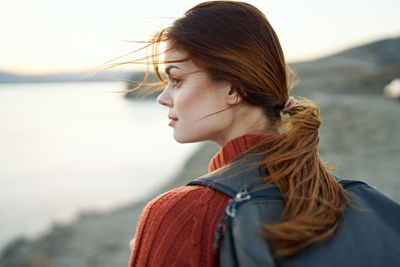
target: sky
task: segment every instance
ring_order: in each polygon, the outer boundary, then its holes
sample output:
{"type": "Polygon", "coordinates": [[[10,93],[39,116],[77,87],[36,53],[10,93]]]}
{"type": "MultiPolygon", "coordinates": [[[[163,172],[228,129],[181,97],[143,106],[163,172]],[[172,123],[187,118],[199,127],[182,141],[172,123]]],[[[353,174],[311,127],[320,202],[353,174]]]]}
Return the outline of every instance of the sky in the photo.
{"type": "MultiPolygon", "coordinates": [[[[180,1],[176,0],[158,1],[147,0],[141,1],[129,0],[2,0],[0,4],[0,71],[18,74],[37,74],[84,71],[92,70],[103,63],[138,48],[137,44],[127,40],[147,40],[154,32],[171,24],[174,19],[181,17],[186,10],[201,2],[192,0],[180,1]]],[[[338,0],[334,1],[308,0],[251,0],[247,2],[257,7],[265,14],[278,36],[288,63],[318,58],[369,42],[385,38],[400,37],[400,0],[338,0]]]]}

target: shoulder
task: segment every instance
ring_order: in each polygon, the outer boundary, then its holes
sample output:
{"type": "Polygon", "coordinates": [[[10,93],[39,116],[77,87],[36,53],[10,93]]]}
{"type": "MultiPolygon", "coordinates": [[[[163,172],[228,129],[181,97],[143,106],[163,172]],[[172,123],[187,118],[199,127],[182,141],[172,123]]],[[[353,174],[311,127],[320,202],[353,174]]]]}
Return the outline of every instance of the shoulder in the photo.
{"type": "Polygon", "coordinates": [[[145,208],[145,211],[149,211],[153,209],[171,210],[177,208],[181,209],[189,206],[189,207],[193,208],[198,207],[209,204],[211,202],[225,201],[230,198],[223,193],[213,189],[204,186],[196,185],[193,186],[185,186],[176,188],[161,195],[157,197],[148,203],[145,208]]]}
{"type": "MultiPolygon", "coordinates": [[[[157,197],[147,204],[141,216],[136,234],[134,248],[131,255],[131,266],[153,266],[158,264],[167,263],[172,266],[183,266],[190,262],[194,263],[211,262],[213,258],[212,247],[216,225],[225,208],[230,197],[223,193],[203,186],[184,186],[172,190],[157,197]],[[175,262],[180,262],[174,265],[175,262]]],[[[204,266],[204,264],[195,264],[195,266],[204,266]]]]}
{"type": "Polygon", "coordinates": [[[155,198],[147,204],[142,213],[140,221],[145,224],[154,226],[167,224],[172,225],[188,223],[195,221],[202,220],[211,216],[212,218],[220,216],[225,208],[229,200],[229,197],[223,193],[207,187],[201,186],[183,186],[167,192],[155,198]]]}

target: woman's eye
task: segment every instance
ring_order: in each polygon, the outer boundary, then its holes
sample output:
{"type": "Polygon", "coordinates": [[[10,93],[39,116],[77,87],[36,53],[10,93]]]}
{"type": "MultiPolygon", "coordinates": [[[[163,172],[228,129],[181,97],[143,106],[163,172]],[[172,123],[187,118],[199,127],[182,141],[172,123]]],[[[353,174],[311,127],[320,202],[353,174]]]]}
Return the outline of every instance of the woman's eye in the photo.
{"type": "Polygon", "coordinates": [[[171,82],[174,87],[178,85],[182,80],[177,78],[171,78],[171,82]]]}

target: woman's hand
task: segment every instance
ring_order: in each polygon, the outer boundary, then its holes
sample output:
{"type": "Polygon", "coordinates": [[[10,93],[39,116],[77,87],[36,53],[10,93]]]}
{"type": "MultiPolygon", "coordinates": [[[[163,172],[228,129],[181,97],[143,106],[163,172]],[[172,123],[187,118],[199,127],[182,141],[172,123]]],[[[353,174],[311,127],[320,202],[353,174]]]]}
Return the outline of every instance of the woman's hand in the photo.
{"type": "Polygon", "coordinates": [[[129,243],[129,247],[132,252],[132,250],[135,242],[135,238],[132,238],[129,243]]]}

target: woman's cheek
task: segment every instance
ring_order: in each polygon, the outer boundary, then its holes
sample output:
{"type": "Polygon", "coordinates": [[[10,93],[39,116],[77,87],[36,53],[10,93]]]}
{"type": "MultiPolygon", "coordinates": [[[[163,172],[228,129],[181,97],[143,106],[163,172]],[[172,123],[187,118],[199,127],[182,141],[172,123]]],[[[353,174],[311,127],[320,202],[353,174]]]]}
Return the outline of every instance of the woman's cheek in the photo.
{"type": "Polygon", "coordinates": [[[176,98],[175,105],[176,110],[180,112],[186,112],[184,113],[190,112],[191,107],[194,108],[195,102],[192,96],[191,95],[186,93],[187,92],[181,92],[183,93],[179,93],[176,98]]]}

